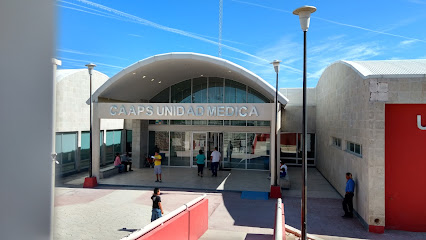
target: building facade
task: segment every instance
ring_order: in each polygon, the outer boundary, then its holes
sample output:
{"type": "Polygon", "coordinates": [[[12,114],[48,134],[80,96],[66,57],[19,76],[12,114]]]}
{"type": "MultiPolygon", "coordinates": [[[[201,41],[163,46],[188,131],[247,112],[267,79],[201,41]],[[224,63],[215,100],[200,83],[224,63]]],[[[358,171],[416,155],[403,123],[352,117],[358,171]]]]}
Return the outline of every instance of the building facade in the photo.
{"type": "MultiPolygon", "coordinates": [[[[169,167],[196,167],[194,159],[200,149],[208,156],[217,146],[223,157],[221,168],[270,171],[273,179],[280,169],[276,167],[281,159],[288,165],[301,165],[302,107],[302,89],[280,89],[278,97],[278,115],[275,117],[275,89],[257,75],[229,61],[206,55],[191,53],[170,53],[155,56],[142,60],[128,67],[109,79],[104,75],[95,71],[94,79],[99,78],[94,95],[93,150],[93,176],[100,177],[100,166],[112,164],[114,153],[132,152],[133,167],[142,168],[146,159],[157,147],[163,156],[162,164],[169,167]],[[275,141],[275,132],[279,136],[275,141]]],[[[308,166],[316,167],[343,197],[346,182],[345,173],[351,172],[356,183],[354,202],[354,207],[361,221],[368,230],[375,232],[383,232],[385,228],[413,231],[426,231],[426,209],[423,205],[426,200],[426,195],[415,186],[426,183],[422,175],[426,166],[426,60],[398,60],[392,61],[339,61],[326,68],[316,87],[308,89],[308,113],[307,160],[308,166]]],[[[64,80],[58,81],[57,146],[60,139],[68,138],[77,143],[74,148],[79,159],[73,163],[74,170],[84,167],[88,147],[87,132],[89,128],[88,94],[75,99],[76,93],[88,91],[88,70],[74,70],[72,74],[64,72],[57,75],[64,80]],[[59,110],[72,108],[72,114],[59,110]],[[76,107],[72,101],[84,104],[76,107]],[[81,79],[75,82],[67,79],[81,79]]],[[[61,150],[69,158],[69,152],[61,150]]],[[[61,163],[66,168],[64,159],[61,163]]]]}
{"type": "MultiPolygon", "coordinates": [[[[56,134],[55,145],[57,156],[56,175],[66,175],[82,171],[87,170],[89,166],[90,148],[90,107],[87,103],[90,96],[90,81],[87,69],[68,69],[64,70],[57,70],[56,75],[56,119],[55,130],[56,134]]],[[[126,122],[121,119],[114,120],[109,119],[101,121],[100,148],[101,165],[103,166],[112,163],[116,152],[122,153],[126,151],[131,151],[131,141],[127,138],[131,138],[131,126],[126,126],[126,122]]],[[[93,71],[92,76],[92,87],[94,91],[108,80],[108,76],[97,71],[93,71]]]]}
{"type": "Polygon", "coordinates": [[[425,150],[426,132],[422,126],[426,126],[426,60],[393,60],[391,61],[340,61],[326,68],[320,79],[316,88],[316,114],[317,158],[316,167],[339,192],[343,196],[346,182],[345,173],[352,172],[356,185],[354,205],[365,226],[374,232],[383,232],[384,228],[414,231],[426,231],[426,208],[423,203],[426,202],[426,195],[421,191],[416,190],[416,185],[426,183],[422,170],[426,170],[426,154],[425,150]]]}

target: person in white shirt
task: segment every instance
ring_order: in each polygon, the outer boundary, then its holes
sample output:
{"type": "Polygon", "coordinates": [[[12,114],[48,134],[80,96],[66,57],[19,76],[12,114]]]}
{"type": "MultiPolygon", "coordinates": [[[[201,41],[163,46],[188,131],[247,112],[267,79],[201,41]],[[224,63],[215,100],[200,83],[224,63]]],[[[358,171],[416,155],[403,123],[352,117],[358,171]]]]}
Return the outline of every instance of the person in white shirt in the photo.
{"type": "Polygon", "coordinates": [[[286,176],[287,172],[287,167],[283,161],[281,161],[280,172],[280,178],[284,178],[286,176]]]}
{"type": "Polygon", "coordinates": [[[211,162],[212,176],[218,177],[217,176],[217,171],[219,164],[219,162],[221,157],[221,153],[219,152],[217,147],[215,147],[215,149],[211,154],[211,162]]]}

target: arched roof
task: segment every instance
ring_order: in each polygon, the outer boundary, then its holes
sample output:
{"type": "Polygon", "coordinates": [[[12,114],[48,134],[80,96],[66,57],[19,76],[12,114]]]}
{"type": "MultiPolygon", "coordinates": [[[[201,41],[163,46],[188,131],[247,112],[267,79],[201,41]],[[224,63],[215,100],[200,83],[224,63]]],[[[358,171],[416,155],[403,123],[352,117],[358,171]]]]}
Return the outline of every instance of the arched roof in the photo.
{"type": "Polygon", "coordinates": [[[401,78],[426,77],[426,59],[415,59],[413,60],[384,60],[362,61],[341,61],[335,62],[344,64],[350,67],[360,75],[363,79],[374,78],[401,78]]]}
{"type": "MultiPolygon", "coordinates": [[[[194,53],[169,53],[152,56],[137,62],[124,69],[115,75],[102,85],[94,94],[94,99],[103,98],[129,102],[139,102],[148,100],[164,89],[177,83],[185,80],[202,76],[207,77],[220,77],[234,80],[247,85],[271,100],[275,98],[275,89],[263,79],[252,72],[238,65],[227,60],[207,55],[194,53]]],[[[278,100],[285,106],[288,101],[282,94],[278,93],[278,100]]]]}

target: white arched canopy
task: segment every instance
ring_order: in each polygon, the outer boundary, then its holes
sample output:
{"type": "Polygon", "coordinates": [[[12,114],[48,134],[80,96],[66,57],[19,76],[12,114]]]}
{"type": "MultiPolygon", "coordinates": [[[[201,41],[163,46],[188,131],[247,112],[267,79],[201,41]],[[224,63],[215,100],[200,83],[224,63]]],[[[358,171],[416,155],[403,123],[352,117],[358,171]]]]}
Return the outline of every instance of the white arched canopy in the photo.
{"type": "MultiPolygon", "coordinates": [[[[143,102],[149,100],[164,89],[185,80],[202,76],[207,77],[219,77],[234,80],[245,84],[254,89],[272,101],[275,99],[275,89],[263,79],[250,71],[236,64],[226,60],[208,55],[193,53],[168,53],[150,57],[140,61],[124,69],[111,78],[94,93],[94,100],[101,98],[127,102],[143,102]]],[[[278,93],[278,100],[284,107],[288,101],[282,94],[278,93]]]]}

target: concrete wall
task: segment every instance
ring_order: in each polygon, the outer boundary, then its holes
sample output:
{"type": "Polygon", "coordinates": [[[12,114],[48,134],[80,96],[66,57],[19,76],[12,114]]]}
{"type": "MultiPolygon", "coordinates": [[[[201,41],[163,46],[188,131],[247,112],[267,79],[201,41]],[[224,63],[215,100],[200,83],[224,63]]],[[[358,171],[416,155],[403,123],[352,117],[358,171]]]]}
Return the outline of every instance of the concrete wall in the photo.
{"type": "Polygon", "coordinates": [[[343,196],[346,182],[345,172],[352,172],[356,185],[354,203],[355,209],[369,226],[385,226],[385,186],[384,182],[385,172],[385,103],[426,103],[426,78],[364,79],[350,68],[340,63],[336,63],[328,67],[321,76],[316,89],[317,99],[316,123],[317,141],[317,167],[321,172],[343,196]],[[362,145],[362,158],[346,151],[346,144],[347,140],[362,145]],[[336,137],[342,139],[342,145],[340,149],[331,145],[331,137],[336,137]]]}
{"type": "Polygon", "coordinates": [[[379,102],[370,102],[369,84],[350,68],[342,64],[335,64],[328,67],[321,76],[317,86],[317,109],[316,114],[317,152],[317,168],[330,182],[336,188],[340,194],[344,196],[346,183],[345,172],[351,172],[356,183],[354,202],[354,208],[365,221],[370,224],[369,217],[379,218],[384,225],[384,174],[378,169],[370,168],[370,159],[384,151],[384,139],[376,136],[384,136],[384,121],[375,115],[384,115],[384,104],[379,102]],[[346,140],[362,145],[362,158],[346,151],[346,140]],[[369,194],[373,184],[369,176],[370,171],[377,173],[376,189],[382,189],[376,192],[374,204],[369,194]],[[331,137],[336,137],[342,139],[342,145],[340,149],[331,145],[331,137]],[[379,202],[383,204],[377,207],[377,214],[370,213],[370,206],[379,202]]]}
{"type": "MultiPolygon", "coordinates": [[[[281,132],[294,132],[301,133],[303,129],[302,123],[303,109],[303,88],[283,88],[278,91],[289,99],[289,101],[284,110],[282,116],[282,120],[281,125],[282,127],[281,132]]],[[[308,129],[308,133],[314,133],[316,130],[316,88],[307,88],[307,113],[308,129]]]]}
{"type": "Polygon", "coordinates": [[[1,161],[3,166],[0,171],[0,239],[26,239],[41,240],[52,239],[52,224],[54,180],[51,175],[54,170],[54,164],[51,157],[53,141],[52,137],[53,111],[53,69],[52,58],[55,54],[56,5],[53,1],[47,0],[36,1],[24,0],[0,1],[0,71],[1,75],[0,86],[0,151],[2,155],[1,161]]]}
{"type": "MultiPolygon", "coordinates": [[[[87,68],[79,70],[59,70],[58,73],[56,88],[57,99],[56,104],[56,132],[87,131],[90,129],[90,105],[86,104],[87,101],[90,97],[90,82],[87,68]],[[65,74],[61,75],[61,71],[69,71],[73,73],[68,75],[65,74]]],[[[110,129],[123,129],[124,124],[124,120],[108,119],[101,120],[101,130],[110,129]]],[[[106,75],[94,70],[92,74],[92,92],[94,92],[109,78],[106,75]]]]}

